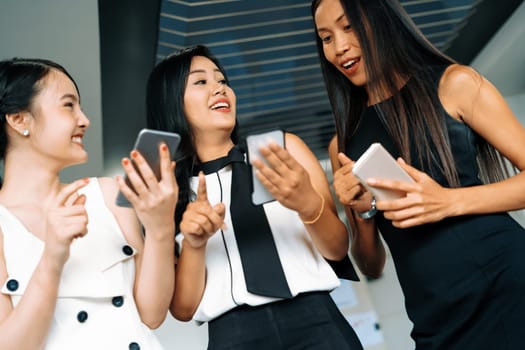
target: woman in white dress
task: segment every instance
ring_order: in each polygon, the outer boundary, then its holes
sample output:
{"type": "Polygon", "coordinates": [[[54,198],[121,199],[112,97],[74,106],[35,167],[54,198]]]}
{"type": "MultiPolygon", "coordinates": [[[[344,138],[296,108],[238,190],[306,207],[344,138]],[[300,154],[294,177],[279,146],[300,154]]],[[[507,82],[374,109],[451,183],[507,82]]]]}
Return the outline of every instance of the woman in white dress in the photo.
{"type": "Polygon", "coordinates": [[[127,157],[121,162],[137,192],[133,192],[122,179],[100,178],[81,179],[68,184],[60,182],[59,172],[66,167],[86,162],[88,157],[82,141],[90,122],[81,109],[77,85],[64,68],[53,62],[41,59],[13,59],[0,61],[0,158],[4,160],[4,179],[0,194],[0,349],[128,349],[132,350],[163,349],[150,329],[158,327],[165,319],[174,287],[174,227],[173,216],[179,190],[173,172],[174,165],[169,158],[169,151],[165,145],[158,146],[162,161],[162,179],[158,181],[139,153],[132,150],[131,157],[137,164],[143,181],[127,157]],[[114,203],[119,188],[135,208],[117,207],[114,203]]]}

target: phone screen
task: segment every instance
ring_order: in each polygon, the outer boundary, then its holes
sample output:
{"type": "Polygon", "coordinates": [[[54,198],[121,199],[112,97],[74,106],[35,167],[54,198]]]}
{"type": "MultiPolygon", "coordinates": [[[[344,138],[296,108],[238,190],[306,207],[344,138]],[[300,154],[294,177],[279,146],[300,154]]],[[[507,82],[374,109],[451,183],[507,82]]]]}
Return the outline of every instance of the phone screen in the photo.
{"type": "MultiPolygon", "coordinates": [[[[176,151],[180,142],[180,134],[157,130],[149,129],[143,129],[138,133],[133,150],[137,150],[143,156],[158,180],[161,178],[160,168],[159,145],[162,141],[168,146],[170,153],[170,159],[174,159],[176,151]]],[[[119,191],[116,200],[116,205],[127,207],[131,207],[131,204],[123,194],[119,191]]],[[[130,188],[134,189],[127,176],[125,176],[124,179],[130,188]]]]}
{"type": "MultiPolygon", "coordinates": [[[[284,133],[281,129],[268,132],[249,136],[246,139],[248,150],[248,159],[250,163],[255,158],[260,160],[266,162],[265,158],[259,153],[259,148],[266,145],[272,141],[278,144],[282,147],[285,147],[284,142],[284,133]]],[[[257,170],[252,166],[252,181],[253,185],[252,202],[254,205],[258,205],[275,200],[273,196],[260,181],[255,174],[257,170]]]]}

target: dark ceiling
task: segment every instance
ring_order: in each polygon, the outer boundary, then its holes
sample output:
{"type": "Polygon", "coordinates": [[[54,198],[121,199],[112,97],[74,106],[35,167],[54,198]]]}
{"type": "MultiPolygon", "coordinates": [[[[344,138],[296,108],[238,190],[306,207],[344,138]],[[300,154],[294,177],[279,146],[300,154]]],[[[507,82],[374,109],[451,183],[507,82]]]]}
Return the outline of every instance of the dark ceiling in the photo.
{"type": "MultiPolygon", "coordinates": [[[[239,124],[244,135],[276,127],[298,134],[310,147],[319,159],[325,159],[328,142],[335,132],[316,52],[313,27],[309,7],[310,1],[286,0],[245,1],[241,0],[187,1],[172,0],[126,1],[122,0],[106,1],[99,0],[101,47],[103,118],[104,128],[104,144],[105,164],[111,164],[129,151],[138,130],[145,125],[144,95],[147,75],[157,61],[167,55],[184,47],[196,44],[206,44],[222,62],[237,96],[239,124]]],[[[477,54],[523,0],[410,0],[401,3],[430,41],[459,62],[468,64],[477,54]]]]}

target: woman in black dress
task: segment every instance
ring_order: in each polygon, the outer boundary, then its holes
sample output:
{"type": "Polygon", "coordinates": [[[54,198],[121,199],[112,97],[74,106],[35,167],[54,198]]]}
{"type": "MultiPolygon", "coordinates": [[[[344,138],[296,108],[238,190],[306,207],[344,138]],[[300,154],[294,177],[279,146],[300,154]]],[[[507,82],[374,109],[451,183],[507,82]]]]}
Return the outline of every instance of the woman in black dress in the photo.
{"type": "Polygon", "coordinates": [[[334,187],[352,228],[352,252],[361,270],[369,276],[379,276],[385,263],[385,250],[379,237],[380,232],[391,251],[404,296],[407,312],[414,325],[412,336],[418,349],[499,349],[523,349],[522,335],[524,328],[521,320],[525,313],[525,260],[521,257],[525,248],[525,231],[507,212],[525,207],[525,152],[525,131],[495,87],[472,68],[456,63],[433,47],[418,30],[397,0],[313,0],[312,8],[322,69],[336,122],[337,135],[330,144],[330,155],[334,172],[334,187]],[[411,184],[386,179],[368,179],[368,185],[405,192],[405,197],[396,200],[376,202],[352,174],[353,162],[374,142],[381,142],[416,182],[411,184]],[[509,177],[504,157],[519,171],[509,177]]]}

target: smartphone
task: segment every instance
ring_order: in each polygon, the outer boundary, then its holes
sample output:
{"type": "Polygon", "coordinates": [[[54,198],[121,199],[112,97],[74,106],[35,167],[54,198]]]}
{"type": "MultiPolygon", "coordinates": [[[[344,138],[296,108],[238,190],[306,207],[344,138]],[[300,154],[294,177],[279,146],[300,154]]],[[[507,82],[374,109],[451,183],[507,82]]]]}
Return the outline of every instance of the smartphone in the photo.
{"type": "MultiPolygon", "coordinates": [[[[162,131],[144,128],[145,129],[140,130],[137,136],[133,149],[139,151],[146,161],[159,181],[161,177],[160,168],[159,145],[162,141],[168,146],[170,153],[170,159],[174,159],[176,151],[180,142],[180,134],[162,131]]],[[[116,200],[117,205],[125,207],[131,207],[132,205],[123,194],[119,191],[116,200]]],[[[134,189],[126,175],[124,180],[130,188],[134,189]]],[[[135,165],[132,160],[133,164],[137,170],[135,165]]]]}
{"type": "Polygon", "coordinates": [[[360,157],[354,164],[352,171],[354,175],[358,178],[363,186],[374,195],[377,200],[390,200],[404,197],[405,193],[403,192],[376,188],[369,186],[366,182],[367,179],[372,177],[397,180],[405,182],[415,182],[408,174],[396,161],[386,149],[379,143],[373,143],[360,157]]]}
{"type": "Polygon", "coordinates": [[[258,159],[267,164],[266,159],[259,153],[259,148],[268,144],[272,141],[284,148],[285,147],[284,136],[284,132],[281,130],[274,130],[268,132],[247,136],[246,140],[248,151],[248,160],[252,167],[252,181],[253,185],[252,202],[255,205],[260,205],[275,200],[273,196],[259,180],[256,175],[256,169],[251,162],[254,158],[258,159]]]}

